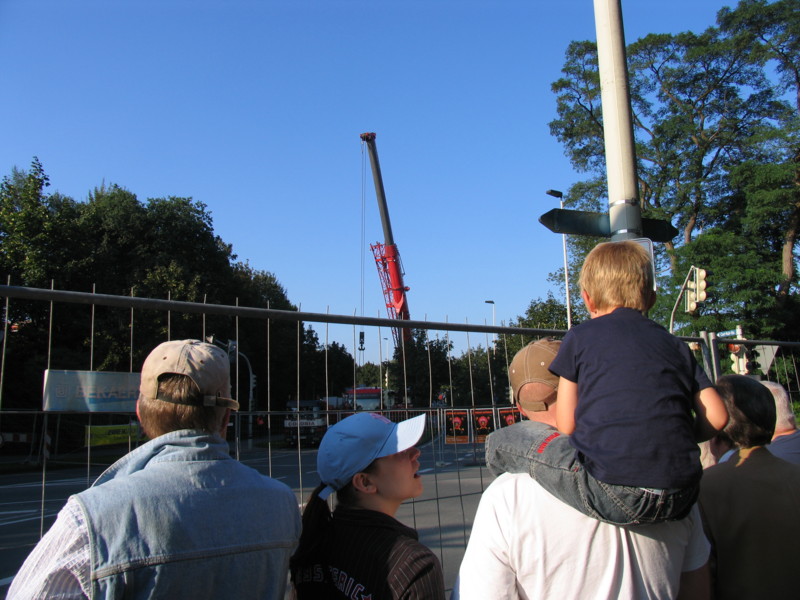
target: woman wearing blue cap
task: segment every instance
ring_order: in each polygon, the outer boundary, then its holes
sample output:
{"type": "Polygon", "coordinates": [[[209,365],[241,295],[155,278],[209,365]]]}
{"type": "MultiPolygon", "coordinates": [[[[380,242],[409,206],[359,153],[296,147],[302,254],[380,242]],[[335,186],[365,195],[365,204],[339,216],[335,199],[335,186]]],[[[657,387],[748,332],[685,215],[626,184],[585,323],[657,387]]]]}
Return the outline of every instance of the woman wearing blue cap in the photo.
{"type": "Polygon", "coordinates": [[[322,482],[311,494],[303,514],[303,528],[298,548],[290,563],[292,579],[298,600],[336,598],[362,599],[444,599],[445,595],[441,566],[435,555],[418,541],[417,532],[393,518],[401,503],[422,493],[422,483],[418,472],[420,451],[415,447],[425,429],[425,414],[396,424],[376,413],[357,413],[335,424],[327,431],[319,447],[317,468],[322,482]],[[334,490],[337,494],[337,506],[332,515],[326,501],[334,490]]]}

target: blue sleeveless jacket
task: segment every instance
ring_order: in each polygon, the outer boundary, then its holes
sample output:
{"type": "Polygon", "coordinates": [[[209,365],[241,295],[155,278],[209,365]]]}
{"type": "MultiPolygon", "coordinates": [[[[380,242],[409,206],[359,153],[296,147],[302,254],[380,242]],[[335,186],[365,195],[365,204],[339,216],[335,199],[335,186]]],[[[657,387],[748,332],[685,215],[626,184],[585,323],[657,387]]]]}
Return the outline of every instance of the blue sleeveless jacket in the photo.
{"type": "Polygon", "coordinates": [[[287,577],[289,558],[295,548],[300,532],[300,516],[295,496],[287,486],[260,474],[229,456],[227,442],[217,436],[198,431],[184,430],[166,434],[150,441],[116,462],[88,489],[75,497],[83,511],[89,528],[91,561],[92,598],[283,598],[287,577]]]}

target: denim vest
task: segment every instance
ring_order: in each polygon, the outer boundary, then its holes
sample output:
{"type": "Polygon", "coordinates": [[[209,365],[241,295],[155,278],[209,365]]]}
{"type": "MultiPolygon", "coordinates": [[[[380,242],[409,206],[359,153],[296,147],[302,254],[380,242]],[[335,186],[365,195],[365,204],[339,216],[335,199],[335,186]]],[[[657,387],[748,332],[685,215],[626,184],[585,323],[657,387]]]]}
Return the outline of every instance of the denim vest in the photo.
{"type": "Polygon", "coordinates": [[[119,460],[100,476],[91,488],[75,496],[85,515],[90,539],[92,598],[283,598],[287,577],[289,558],[295,547],[300,533],[299,511],[295,496],[287,486],[262,475],[229,457],[227,441],[200,431],[183,430],[169,433],[150,441],[119,460]]]}

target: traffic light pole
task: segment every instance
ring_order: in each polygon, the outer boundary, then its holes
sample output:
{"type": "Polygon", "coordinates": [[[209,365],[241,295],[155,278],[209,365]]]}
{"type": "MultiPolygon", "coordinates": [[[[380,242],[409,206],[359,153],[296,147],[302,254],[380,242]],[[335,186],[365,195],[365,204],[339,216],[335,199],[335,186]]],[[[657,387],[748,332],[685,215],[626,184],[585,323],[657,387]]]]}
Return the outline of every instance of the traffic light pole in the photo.
{"type": "Polygon", "coordinates": [[[700,336],[703,341],[701,345],[701,351],[703,362],[703,366],[706,373],[711,373],[714,381],[718,380],[719,374],[719,353],[716,344],[716,335],[704,330],[700,332],[700,336]],[[717,350],[715,359],[715,349],[717,350]]]}
{"type": "Polygon", "coordinates": [[[683,297],[685,291],[688,285],[689,281],[693,274],[695,267],[691,266],[683,283],[680,289],[671,313],[669,325],[669,331],[671,334],[674,333],[674,320],[675,314],[680,303],[683,297]]]}

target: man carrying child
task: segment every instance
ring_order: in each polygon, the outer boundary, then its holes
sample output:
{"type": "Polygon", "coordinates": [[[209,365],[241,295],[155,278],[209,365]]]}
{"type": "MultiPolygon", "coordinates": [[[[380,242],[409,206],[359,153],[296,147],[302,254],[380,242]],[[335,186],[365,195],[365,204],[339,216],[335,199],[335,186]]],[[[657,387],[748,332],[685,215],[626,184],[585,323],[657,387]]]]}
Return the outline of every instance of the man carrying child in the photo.
{"type": "MultiPolygon", "coordinates": [[[[698,507],[694,507],[685,519],[644,526],[621,526],[602,522],[580,513],[551,495],[525,473],[504,473],[483,492],[451,600],[518,600],[522,598],[667,598],[707,600],[710,591],[708,563],[709,545],[704,535],[698,507]]],[[[514,358],[509,368],[510,383],[517,406],[530,420],[490,434],[487,444],[506,431],[526,425],[554,434],[559,379],[547,369],[559,350],[560,341],[541,339],[523,348],[514,358]]]]}
{"type": "Polygon", "coordinates": [[[636,241],[601,243],[589,253],[581,271],[580,282],[583,300],[592,319],[569,330],[549,370],[559,377],[556,418],[558,432],[522,423],[494,433],[487,444],[487,463],[492,472],[529,472],[545,489],[569,505],[594,518],[616,524],[645,524],[685,518],[697,499],[701,469],[697,442],[707,440],[726,425],[728,417],[724,404],[686,344],[644,315],[655,303],[654,275],[650,253],[636,241]]]}

